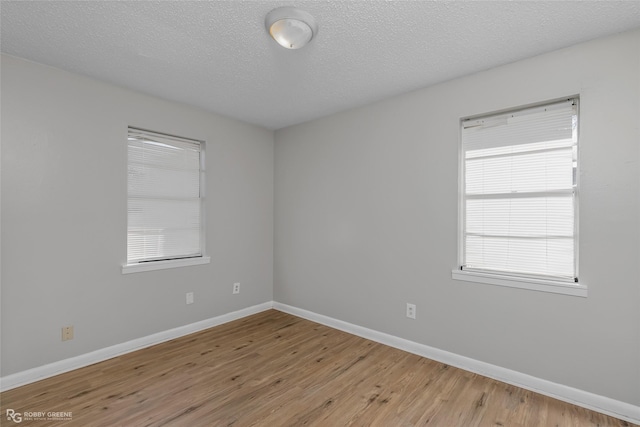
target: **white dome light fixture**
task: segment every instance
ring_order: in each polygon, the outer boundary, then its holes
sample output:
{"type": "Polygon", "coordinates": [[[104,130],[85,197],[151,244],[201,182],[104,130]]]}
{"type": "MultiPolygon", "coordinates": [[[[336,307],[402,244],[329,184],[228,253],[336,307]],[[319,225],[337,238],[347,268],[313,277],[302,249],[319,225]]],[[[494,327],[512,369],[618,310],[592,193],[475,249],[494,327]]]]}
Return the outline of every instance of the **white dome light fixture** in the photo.
{"type": "Polygon", "coordinates": [[[304,46],[312,40],[318,29],[315,19],[309,13],[294,7],[285,6],[277,8],[268,13],[265,20],[265,25],[267,30],[273,39],[282,46],[288,49],[298,49],[304,46]]]}

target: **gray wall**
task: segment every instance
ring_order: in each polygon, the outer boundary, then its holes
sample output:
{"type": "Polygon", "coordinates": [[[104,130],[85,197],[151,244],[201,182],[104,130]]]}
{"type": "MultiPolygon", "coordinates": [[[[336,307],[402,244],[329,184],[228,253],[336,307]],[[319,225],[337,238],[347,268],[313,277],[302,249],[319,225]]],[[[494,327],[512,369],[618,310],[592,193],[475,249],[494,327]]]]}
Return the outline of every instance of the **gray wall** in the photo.
{"type": "Polygon", "coordinates": [[[531,375],[640,406],[640,130],[640,30],[583,44],[455,80],[367,106],[276,132],[275,161],[275,241],[274,294],[277,301],[531,375]],[[580,153],[581,168],[580,223],[580,281],[589,287],[588,299],[451,280],[457,260],[458,174],[459,118],[577,94],[581,96],[580,153]],[[406,302],[417,304],[417,320],[405,318],[406,302]]]}
{"type": "Polygon", "coordinates": [[[2,193],[2,314],[2,372],[3,376],[272,300],[273,280],[273,132],[54,69],[2,55],[1,91],[2,193]],[[130,125],[207,141],[207,249],[212,261],[207,265],[122,275],[120,266],[126,261],[126,126],[130,125]],[[75,339],[61,343],[61,326],[75,325],[75,339]],[[185,305],[185,292],[195,292],[195,304],[185,305]],[[242,293],[232,296],[232,283],[241,281],[242,293]]]}

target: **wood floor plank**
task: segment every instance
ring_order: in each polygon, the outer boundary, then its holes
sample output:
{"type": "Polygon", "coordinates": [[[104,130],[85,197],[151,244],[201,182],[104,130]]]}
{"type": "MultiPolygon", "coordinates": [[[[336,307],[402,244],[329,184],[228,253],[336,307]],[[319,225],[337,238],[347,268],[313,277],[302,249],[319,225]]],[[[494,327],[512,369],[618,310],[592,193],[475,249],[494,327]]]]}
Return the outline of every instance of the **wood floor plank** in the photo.
{"type": "Polygon", "coordinates": [[[318,426],[322,427],[353,426],[481,426],[531,427],[634,426],[629,423],[361,338],[274,310],[269,310],[255,315],[5,392],[0,395],[2,412],[1,425],[17,425],[4,416],[8,408],[23,413],[29,411],[55,411],[72,412],[71,420],[25,420],[18,425],[42,427],[57,426],[125,427],[196,426],[318,426]]]}

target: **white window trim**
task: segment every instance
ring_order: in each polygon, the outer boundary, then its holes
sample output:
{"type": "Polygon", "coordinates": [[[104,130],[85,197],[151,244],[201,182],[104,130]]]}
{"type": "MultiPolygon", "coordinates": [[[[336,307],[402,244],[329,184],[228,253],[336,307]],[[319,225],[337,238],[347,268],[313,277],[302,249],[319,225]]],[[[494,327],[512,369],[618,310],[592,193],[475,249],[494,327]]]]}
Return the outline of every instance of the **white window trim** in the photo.
{"type": "Polygon", "coordinates": [[[210,264],[210,256],[167,260],[129,264],[122,265],[122,274],[127,274],[140,272],[175,268],[195,265],[210,264]]]}
{"type": "Polygon", "coordinates": [[[536,279],[524,277],[512,276],[503,276],[503,275],[455,269],[452,272],[452,279],[462,281],[473,282],[514,288],[553,293],[581,297],[588,297],[588,290],[587,286],[576,283],[571,283],[546,279],[536,279]]]}
{"type": "Polygon", "coordinates": [[[200,159],[200,168],[201,172],[200,176],[201,206],[201,247],[202,255],[194,257],[130,263],[125,262],[121,268],[122,274],[128,274],[140,272],[169,269],[189,266],[209,264],[211,260],[210,256],[206,255],[206,202],[206,181],[204,177],[206,173],[206,149],[207,145],[205,141],[168,134],[164,134],[146,129],[130,126],[127,128],[145,132],[158,134],[197,142],[201,144],[200,159]]]}
{"type": "MultiPolygon", "coordinates": [[[[502,275],[497,273],[482,272],[455,268],[450,272],[453,280],[500,286],[535,291],[587,298],[588,294],[588,288],[585,284],[567,282],[549,279],[534,278],[523,276],[502,275]]],[[[462,206],[462,202],[464,195],[464,152],[462,148],[462,135],[459,131],[458,152],[458,194],[458,266],[464,258],[463,250],[463,234],[464,210],[462,206]]],[[[579,99],[578,95],[565,97],[540,104],[545,105],[552,104],[557,101],[569,99],[579,99]]],[[[578,235],[576,231],[576,242],[575,253],[576,261],[575,270],[578,275],[578,235]]],[[[574,225],[577,230],[579,219],[578,203],[576,201],[576,220],[574,225]]],[[[492,115],[483,113],[482,117],[487,117],[492,115]]],[[[460,123],[466,119],[470,119],[474,117],[462,118],[460,123]]],[[[580,189],[578,173],[578,184],[576,191],[580,189]]],[[[529,108],[525,106],[523,110],[529,108]]]]}

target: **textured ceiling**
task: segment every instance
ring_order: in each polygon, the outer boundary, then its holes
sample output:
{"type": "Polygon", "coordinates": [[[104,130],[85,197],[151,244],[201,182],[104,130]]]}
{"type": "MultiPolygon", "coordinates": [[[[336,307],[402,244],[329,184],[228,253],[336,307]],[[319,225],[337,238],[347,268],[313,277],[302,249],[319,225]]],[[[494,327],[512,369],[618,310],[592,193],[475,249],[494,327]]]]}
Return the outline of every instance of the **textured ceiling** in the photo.
{"type": "Polygon", "coordinates": [[[295,124],[398,94],[595,38],[640,27],[640,1],[524,1],[520,2],[428,1],[98,1],[2,1],[0,5],[2,52],[78,73],[273,129],[295,124]],[[286,51],[270,39],[264,27],[264,17],[272,8],[293,4],[313,14],[319,25],[318,35],[306,48],[286,51]]]}

